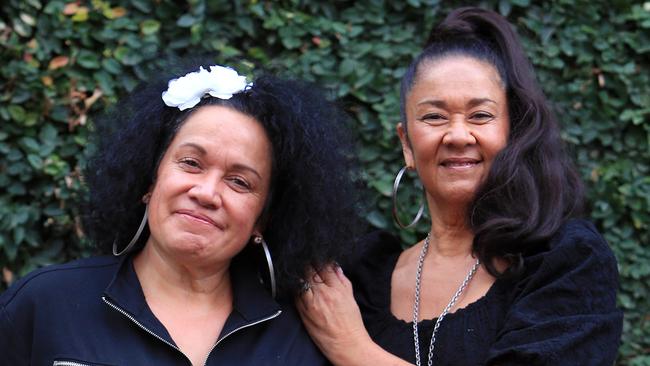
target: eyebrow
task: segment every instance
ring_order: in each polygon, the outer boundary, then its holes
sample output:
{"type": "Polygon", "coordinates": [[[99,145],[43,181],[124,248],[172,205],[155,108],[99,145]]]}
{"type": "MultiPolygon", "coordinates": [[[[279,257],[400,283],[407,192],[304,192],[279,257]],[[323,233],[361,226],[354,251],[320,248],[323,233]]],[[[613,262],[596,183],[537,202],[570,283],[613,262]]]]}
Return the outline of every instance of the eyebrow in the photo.
{"type": "Polygon", "coordinates": [[[239,163],[237,163],[232,165],[232,168],[234,168],[234,170],[239,170],[239,171],[243,170],[248,171],[252,173],[258,177],[258,179],[262,179],[261,175],[253,168],[247,165],[239,163]]]}
{"type": "MultiPolygon", "coordinates": [[[[489,98],[473,98],[467,102],[466,106],[470,108],[474,107],[481,104],[488,102],[489,103],[497,104],[495,101],[489,98]]],[[[447,104],[444,100],[431,99],[427,99],[417,104],[419,105],[423,105],[427,104],[435,107],[442,108],[447,108],[447,104]]]]}
{"type": "MultiPolygon", "coordinates": [[[[192,142],[185,142],[178,147],[181,148],[190,148],[196,150],[199,154],[203,156],[207,155],[207,151],[202,146],[192,142]]],[[[256,175],[260,179],[262,179],[261,175],[252,167],[245,164],[240,163],[236,163],[231,166],[235,170],[243,170],[248,171],[256,175]]]]}
{"type": "Polygon", "coordinates": [[[196,150],[202,155],[206,155],[208,153],[207,152],[202,146],[195,143],[189,142],[185,142],[178,147],[181,148],[185,148],[187,147],[192,148],[196,150]]]}
{"type": "Polygon", "coordinates": [[[484,103],[490,103],[497,104],[497,102],[491,99],[487,98],[472,98],[467,104],[468,107],[474,107],[478,105],[480,105],[484,103]]]}

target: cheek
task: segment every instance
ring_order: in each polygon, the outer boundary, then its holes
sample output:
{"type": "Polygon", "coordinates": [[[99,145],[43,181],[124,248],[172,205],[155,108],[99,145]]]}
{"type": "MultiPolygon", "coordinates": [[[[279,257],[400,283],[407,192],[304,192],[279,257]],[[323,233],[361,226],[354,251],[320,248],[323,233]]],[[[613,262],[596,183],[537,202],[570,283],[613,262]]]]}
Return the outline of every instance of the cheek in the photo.
{"type": "Polygon", "coordinates": [[[501,129],[495,132],[490,136],[488,145],[489,153],[490,160],[492,160],[502,149],[506,147],[508,139],[508,133],[507,129],[501,129]]]}
{"type": "Polygon", "coordinates": [[[163,215],[162,210],[163,205],[164,190],[159,187],[154,187],[148,206],[148,212],[150,227],[158,227],[163,215]]]}
{"type": "Polygon", "coordinates": [[[168,209],[171,203],[170,201],[187,189],[187,183],[179,179],[175,179],[173,174],[169,174],[169,172],[161,169],[157,177],[151,192],[151,196],[149,202],[149,216],[153,219],[160,219],[164,213],[163,210],[168,209]]]}
{"type": "Polygon", "coordinates": [[[166,198],[172,195],[181,193],[188,190],[197,183],[195,175],[183,172],[179,167],[173,166],[170,164],[166,164],[165,166],[161,166],[156,175],[152,193],[157,195],[162,198],[166,198]]]}
{"type": "Polygon", "coordinates": [[[237,194],[233,193],[228,199],[230,211],[240,224],[252,227],[257,221],[262,211],[264,202],[259,197],[251,195],[248,197],[242,197],[241,194],[237,194]]]}
{"type": "Polygon", "coordinates": [[[426,160],[434,157],[434,155],[439,146],[443,136],[443,134],[431,128],[426,129],[422,128],[414,129],[412,134],[410,136],[410,148],[416,160],[426,160]]]}

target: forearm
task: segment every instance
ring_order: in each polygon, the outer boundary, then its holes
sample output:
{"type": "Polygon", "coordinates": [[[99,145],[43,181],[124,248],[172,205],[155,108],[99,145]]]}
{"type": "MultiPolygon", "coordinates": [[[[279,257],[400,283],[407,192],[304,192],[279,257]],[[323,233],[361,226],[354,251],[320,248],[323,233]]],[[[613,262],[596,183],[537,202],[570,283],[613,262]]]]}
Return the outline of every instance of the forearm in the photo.
{"type": "Polygon", "coordinates": [[[365,328],[359,308],[354,299],[351,284],[338,267],[331,267],[309,275],[313,283],[302,295],[296,304],[304,324],[311,337],[319,348],[332,364],[339,366],[402,366],[411,364],[388,352],[373,341],[365,328]]]}

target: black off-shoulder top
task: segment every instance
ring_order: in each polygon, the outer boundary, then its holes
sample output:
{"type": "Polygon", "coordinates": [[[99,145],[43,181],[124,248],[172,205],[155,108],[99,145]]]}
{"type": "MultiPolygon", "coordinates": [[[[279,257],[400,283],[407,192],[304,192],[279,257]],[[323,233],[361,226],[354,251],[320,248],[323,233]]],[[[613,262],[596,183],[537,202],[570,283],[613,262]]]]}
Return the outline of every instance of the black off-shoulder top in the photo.
{"type": "MultiPolygon", "coordinates": [[[[446,316],[437,332],[433,365],[612,365],[616,357],[622,330],[622,312],[616,308],[616,294],[618,286],[618,274],[615,256],[591,223],[583,220],[572,220],[563,226],[544,248],[534,254],[524,257],[525,268],[523,274],[515,279],[497,279],[484,297],[446,316]]],[[[365,237],[361,244],[360,258],[347,271],[354,285],[356,299],[361,309],[365,325],[373,340],[386,350],[410,362],[415,362],[412,323],[398,319],[390,312],[391,276],[402,249],[398,238],[386,232],[375,232],[365,237]]],[[[425,365],[435,318],[419,322],[420,354],[425,365]]]]}

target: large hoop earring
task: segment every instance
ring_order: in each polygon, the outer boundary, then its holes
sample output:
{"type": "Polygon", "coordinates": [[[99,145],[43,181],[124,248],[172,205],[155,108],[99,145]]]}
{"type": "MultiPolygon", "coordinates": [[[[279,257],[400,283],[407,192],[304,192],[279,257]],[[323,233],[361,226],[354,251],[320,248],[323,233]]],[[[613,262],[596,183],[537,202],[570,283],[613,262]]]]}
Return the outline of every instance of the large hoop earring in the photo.
{"type": "Polygon", "coordinates": [[[141,222],[139,227],[137,231],[131,240],[123,250],[118,252],[117,249],[117,238],[114,240],[112,250],[114,256],[120,256],[125,253],[129,252],[138,240],[143,230],[147,223],[148,217],[148,205],[145,205],[145,211],[141,222]]]}
{"type": "Polygon", "coordinates": [[[401,228],[406,229],[413,227],[420,219],[424,211],[424,199],[420,206],[418,211],[414,219],[408,225],[404,225],[400,220],[397,213],[397,191],[403,175],[409,168],[408,166],[404,166],[398,173],[394,181],[392,192],[392,205],[393,203],[392,212],[392,216],[395,221],[401,228]]]}
{"type": "Polygon", "coordinates": [[[271,294],[274,300],[276,297],[277,291],[276,284],[276,280],[274,272],[274,268],[272,258],[268,247],[265,241],[262,236],[257,236],[252,240],[257,244],[261,244],[264,252],[269,274],[271,289],[271,294]]]}

